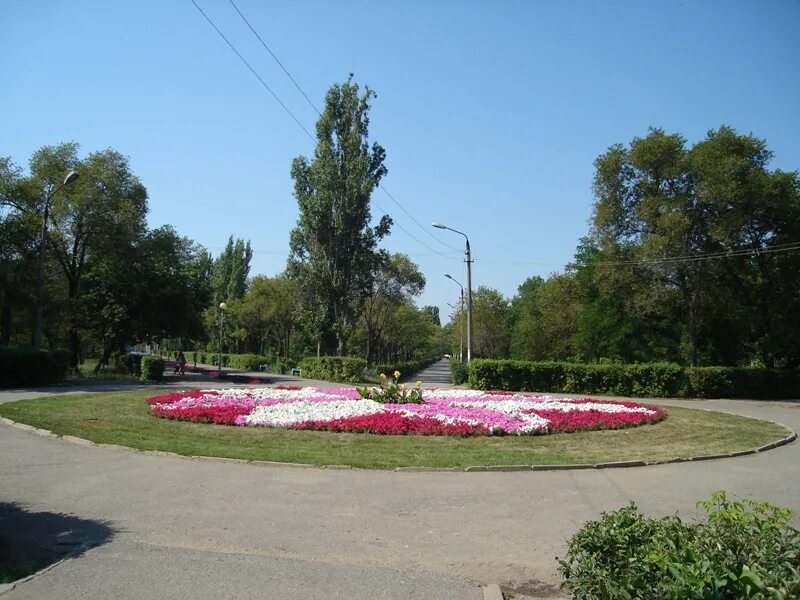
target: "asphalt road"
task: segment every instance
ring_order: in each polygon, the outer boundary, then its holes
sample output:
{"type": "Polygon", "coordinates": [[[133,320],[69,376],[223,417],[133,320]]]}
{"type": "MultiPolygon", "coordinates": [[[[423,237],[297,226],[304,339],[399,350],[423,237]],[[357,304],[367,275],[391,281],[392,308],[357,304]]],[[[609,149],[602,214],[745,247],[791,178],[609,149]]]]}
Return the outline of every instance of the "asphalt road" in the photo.
{"type": "MultiPolygon", "coordinates": [[[[0,425],[0,501],[18,503],[28,511],[62,513],[108,527],[112,533],[105,542],[6,593],[5,599],[56,598],[279,598],[296,599],[366,598],[481,598],[480,584],[495,582],[544,594],[558,584],[555,556],[563,553],[567,540],[584,522],[634,501],[648,514],[696,516],[695,502],[722,488],[737,497],[759,498],[800,511],[800,446],[797,442],[762,454],[731,459],[623,469],[502,473],[341,471],[281,466],[267,467],[156,456],[78,445],[0,425]]],[[[800,403],[721,401],[675,402],[671,404],[719,410],[774,420],[797,430],[800,425],[800,403]]],[[[20,393],[0,392],[0,401],[21,397],[20,393]]]]}

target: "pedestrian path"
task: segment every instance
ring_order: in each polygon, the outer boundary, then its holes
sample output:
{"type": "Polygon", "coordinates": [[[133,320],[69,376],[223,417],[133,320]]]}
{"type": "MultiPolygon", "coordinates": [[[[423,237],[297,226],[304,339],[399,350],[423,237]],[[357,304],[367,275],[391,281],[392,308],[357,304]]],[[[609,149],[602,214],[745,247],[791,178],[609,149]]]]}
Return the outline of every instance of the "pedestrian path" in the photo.
{"type": "Polygon", "coordinates": [[[453,387],[450,369],[450,364],[448,359],[443,359],[418,372],[407,379],[412,382],[421,381],[424,387],[435,387],[444,388],[453,387]]]}

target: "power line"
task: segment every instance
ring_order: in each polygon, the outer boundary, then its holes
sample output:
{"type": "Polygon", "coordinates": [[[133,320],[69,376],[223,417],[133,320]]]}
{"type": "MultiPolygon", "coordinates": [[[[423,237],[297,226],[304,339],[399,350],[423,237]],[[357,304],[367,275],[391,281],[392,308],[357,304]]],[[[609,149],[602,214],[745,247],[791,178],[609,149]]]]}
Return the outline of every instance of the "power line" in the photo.
{"type": "Polygon", "coordinates": [[[277,63],[289,78],[311,107],[320,117],[321,113],[319,110],[310,99],[290,73],[281,62],[264,41],[255,29],[250,23],[235,3],[231,0],[229,0],[230,3],[242,19],[247,25],[265,49],[277,63]]]}
{"type": "Polygon", "coordinates": [[[292,118],[296,123],[306,134],[314,142],[314,137],[283,102],[240,53],[202,9],[194,0],[190,0],[192,3],[219,35],[259,81],[263,86],[292,118]]]}
{"type": "MultiPolygon", "coordinates": [[[[667,264],[696,262],[706,260],[713,260],[752,255],[782,253],[800,250],[800,242],[790,242],[759,248],[742,248],[728,251],[648,259],[611,261],[598,261],[591,264],[595,266],[623,266],[667,264]]],[[[556,263],[537,261],[512,261],[497,259],[485,258],[480,262],[501,264],[549,266],[556,263]]]]}
{"type": "MultiPolygon", "coordinates": [[[[269,47],[257,31],[248,20],[233,0],[229,0],[230,3],[242,19],[264,48],[280,67],[314,111],[320,116],[322,116],[321,112],[311,100],[299,84],[275,54],[269,47]]],[[[442,245],[454,251],[460,250],[441,240],[436,236],[426,227],[419,223],[419,221],[388,191],[384,185],[379,183],[379,187],[392,201],[396,205],[419,227],[430,237],[442,245]]],[[[408,233],[398,222],[399,227],[408,233]]]]}

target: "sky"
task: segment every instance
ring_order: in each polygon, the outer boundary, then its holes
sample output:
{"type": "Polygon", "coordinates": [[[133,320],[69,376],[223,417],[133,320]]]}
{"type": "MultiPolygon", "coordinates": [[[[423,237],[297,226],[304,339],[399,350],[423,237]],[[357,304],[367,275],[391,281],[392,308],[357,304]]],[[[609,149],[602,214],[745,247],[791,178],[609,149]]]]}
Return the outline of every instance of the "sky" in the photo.
{"type": "MultiPolygon", "coordinates": [[[[775,155],[771,168],[800,169],[800,1],[498,1],[452,0],[391,2],[300,0],[285,1],[233,0],[318,109],[328,88],[353,73],[356,82],[377,92],[370,115],[370,139],[386,148],[388,174],[373,198],[372,217],[390,214],[396,223],[383,248],[408,254],[428,279],[417,305],[438,305],[445,319],[460,290],[443,272],[466,284],[462,236],[429,227],[434,220],[468,234],[473,252],[473,287],[491,286],[510,298],[526,278],[560,271],[570,261],[580,238],[588,233],[593,203],[593,161],[611,145],[646,135],[650,126],[682,134],[690,145],[723,124],[764,139],[775,155]]],[[[76,140],[84,154],[111,147],[130,157],[131,168],[149,190],[150,227],[170,224],[217,255],[231,235],[250,240],[255,251],[250,273],[273,276],[285,269],[289,234],[299,214],[288,169],[295,156],[313,156],[314,143],[217,34],[190,0],[82,1],[0,0],[0,154],[24,166],[34,151],[44,145],[76,140]]],[[[195,0],[305,128],[312,132],[317,115],[227,0],[195,0]]]]}

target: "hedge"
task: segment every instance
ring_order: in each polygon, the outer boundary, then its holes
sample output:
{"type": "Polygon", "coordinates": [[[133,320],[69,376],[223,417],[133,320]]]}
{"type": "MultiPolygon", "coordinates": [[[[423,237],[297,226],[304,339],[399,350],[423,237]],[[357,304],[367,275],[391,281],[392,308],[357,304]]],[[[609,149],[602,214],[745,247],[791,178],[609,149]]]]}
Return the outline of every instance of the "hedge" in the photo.
{"type": "Polygon", "coordinates": [[[141,372],[142,354],[128,353],[124,354],[120,353],[116,353],[111,356],[111,361],[115,368],[120,371],[137,376],[140,376],[141,372]]]}
{"type": "Polygon", "coordinates": [[[383,373],[390,379],[395,371],[399,371],[401,374],[400,380],[409,379],[415,374],[433,364],[439,360],[440,356],[432,356],[423,359],[393,363],[379,364],[374,367],[376,375],[383,373]]]}
{"type": "Polygon", "coordinates": [[[452,383],[455,385],[459,385],[465,383],[468,377],[467,364],[453,358],[450,362],[451,375],[452,383]]]}
{"type": "Polygon", "coordinates": [[[162,380],[165,367],[164,359],[151,355],[146,355],[141,358],[141,374],[140,379],[143,381],[162,380]]]}
{"type": "Polygon", "coordinates": [[[5,388],[47,384],[59,382],[65,379],[70,363],[70,356],[68,352],[57,351],[52,352],[24,349],[0,348],[0,388],[5,388]]]}
{"type": "MultiPolygon", "coordinates": [[[[237,369],[248,371],[258,371],[261,364],[275,365],[276,361],[275,356],[268,356],[249,353],[236,354],[230,353],[222,353],[222,367],[237,369]]],[[[202,364],[218,365],[218,355],[216,352],[194,351],[187,351],[184,356],[191,357],[192,362],[198,362],[202,364]]]]}
{"type": "Polygon", "coordinates": [[[351,357],[313,357],[304,359],[299,363],[303,378],[317,379],[345,383],[357,383],[362,381],[367,367],[366,359],[351,357]]]}
{"type": "Polygon", "coordinates": [[[471,388],[478,389],[599,394],[640,397],[693,397],[710,398],[731,397],[765,399],[800,398],[800,371],[794,370],[785,371],[739,367],[684,367],[671,363],[627,364],[584,364],[560,362],[536,362],[476,359],[468,367],[468,381],[471,388]]]}

